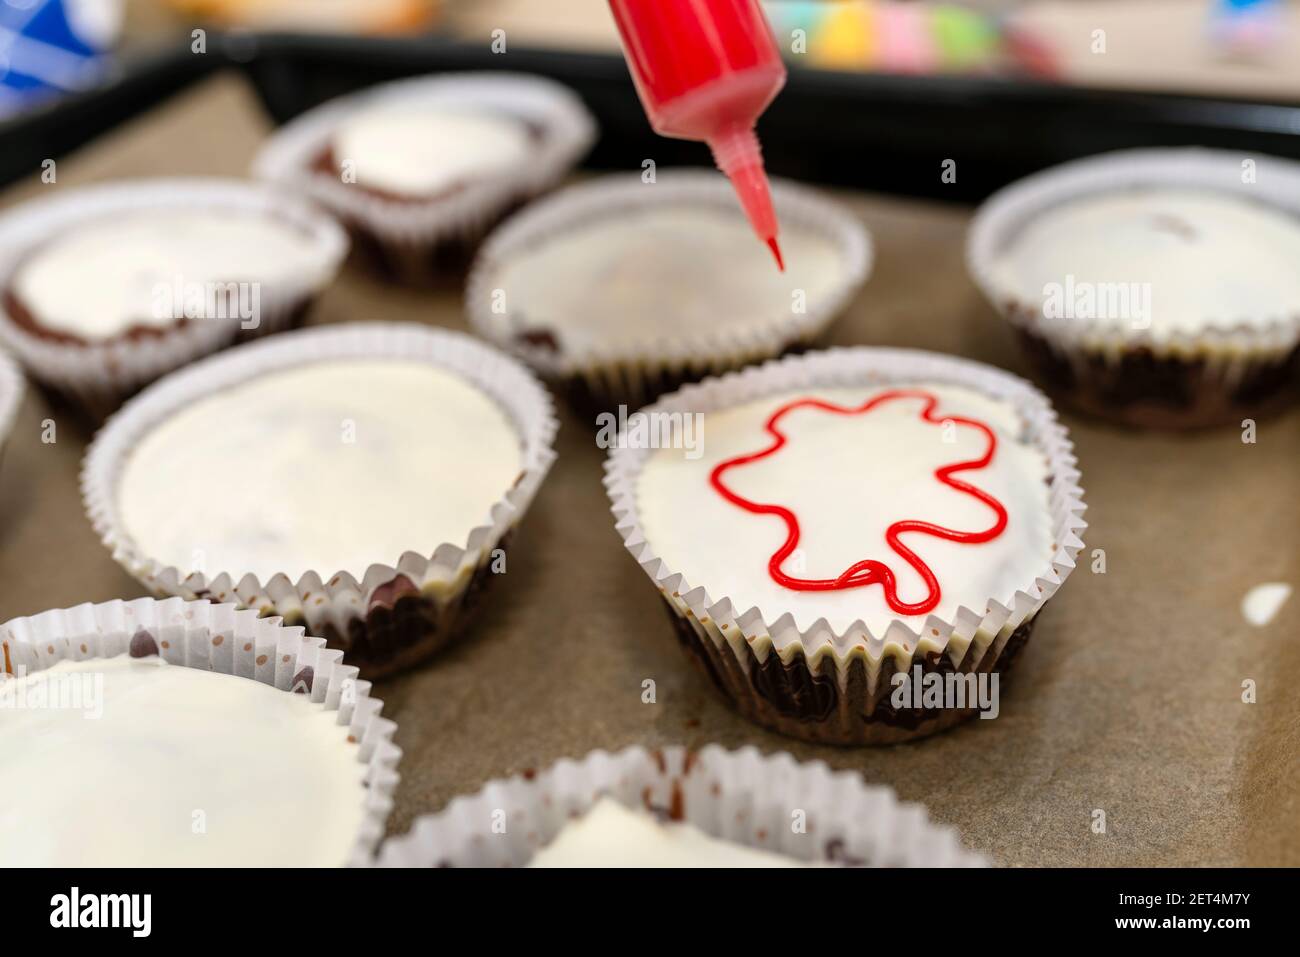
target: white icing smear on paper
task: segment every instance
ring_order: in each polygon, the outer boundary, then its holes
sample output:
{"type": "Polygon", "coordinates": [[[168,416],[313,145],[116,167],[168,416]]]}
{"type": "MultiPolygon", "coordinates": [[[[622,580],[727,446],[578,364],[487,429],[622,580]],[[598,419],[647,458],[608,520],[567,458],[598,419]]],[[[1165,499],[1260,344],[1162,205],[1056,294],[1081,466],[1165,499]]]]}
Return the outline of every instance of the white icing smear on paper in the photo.
{"type": "Polygon", "coordinates": [[[1271,623],[1293,592],[1291,584],[1280,583],[1264,583],[1251,588],[1244,597],[1241,604],[1241,612],[1246,621],[1255,627],[1262,627],[1271,623]]]}

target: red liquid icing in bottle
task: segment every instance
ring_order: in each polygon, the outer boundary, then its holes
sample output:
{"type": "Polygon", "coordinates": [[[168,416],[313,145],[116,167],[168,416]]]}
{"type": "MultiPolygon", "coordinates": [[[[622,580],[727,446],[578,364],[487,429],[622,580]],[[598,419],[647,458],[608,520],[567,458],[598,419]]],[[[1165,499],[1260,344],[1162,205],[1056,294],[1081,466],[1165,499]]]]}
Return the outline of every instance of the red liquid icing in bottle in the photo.
{"type": "Polygon", "coordinates": [[[787,75],[776,42],[757,0],[609,0],[634,81],[652,127],[663,136],[708,142],[718,167],[728,176],[756,233],[771,249],[779,267],[784,268],[777,239],[778,226],[754,125],[784,84],[787,75]]]}

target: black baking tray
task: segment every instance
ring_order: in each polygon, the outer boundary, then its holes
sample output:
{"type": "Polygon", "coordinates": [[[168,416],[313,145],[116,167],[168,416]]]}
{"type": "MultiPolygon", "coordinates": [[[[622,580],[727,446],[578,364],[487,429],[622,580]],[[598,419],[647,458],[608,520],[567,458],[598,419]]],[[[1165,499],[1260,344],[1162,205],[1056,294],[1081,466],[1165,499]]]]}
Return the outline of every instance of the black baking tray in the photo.
{"type": "MultiPolygon", "coordinates": [[[[1199,145],[1300,159],[1300,102],[1264,102],[1232,98],[1090,89],[996,78],[892,76],[792,68],[787,87],[764,116],[759,127],[771,173],[829,185],[963,202],[978,201],[1009,181],[1060,162],[1113,149],[1146,146],[1199,145]],[[943,182],[944,160],[956,160],[956,182],[943,182]]],[[[507,54],[494,54],[488,44],[429,37],[396,39],[284,34],[210,34],[205,54],[192,54],[188,42],[135,64],[105,88],[68,98],[29,116],[0,125],[0,184],[32,173],[44,159],[62,155],[217,69],[236,67],[248,74],[271,117],[279,124],[334,96],[399,77],[447,71],[506,70],[545,75],[574,89],[598,120],[602,135],[585,163],[595,169],[639,169],[647,157],[661,166],[710,163],[702,145],[659,138],[648,127],[623,60],[618,55],[509,47],[507,54]]]]}

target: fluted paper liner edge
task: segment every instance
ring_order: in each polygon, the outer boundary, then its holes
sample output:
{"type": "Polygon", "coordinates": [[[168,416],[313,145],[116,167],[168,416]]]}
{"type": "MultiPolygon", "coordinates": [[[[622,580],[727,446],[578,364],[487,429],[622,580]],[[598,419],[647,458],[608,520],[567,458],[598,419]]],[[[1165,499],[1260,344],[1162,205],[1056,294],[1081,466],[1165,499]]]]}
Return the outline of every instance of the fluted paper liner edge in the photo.
{"type": "Polygon", "coordinates": [[[25,380],[21,370],[15,361],[4,351],[0,349],[0,454],[2,454],[5,442],[14,423],[25,392],[25,380]]]}
{"type": "Polygon", "coordinates": [[[934,824],[923,806],[899,802],[891,788],[869,785],[853,771],[834,771],[822,761],[798,762],[786,752],[765,756],[752,746],[732,752],[711,744],[694,753],[678,746],[651,751],[639,746],[613,753],[597,750],[578,760],[565,759],[538,773],[491,781],[475,794],[454,798],[442,812],[417,818],[408,834],[388,839],[377,858],[383,867],[524,865],[570,821],[587,811],[605,794],[632,808],[649,808],[660,814],[677,811],[681,819],[715,837],[808,862],[878,866],[988,867],[987,859],[963,847],[954,829],[934,824]]]}

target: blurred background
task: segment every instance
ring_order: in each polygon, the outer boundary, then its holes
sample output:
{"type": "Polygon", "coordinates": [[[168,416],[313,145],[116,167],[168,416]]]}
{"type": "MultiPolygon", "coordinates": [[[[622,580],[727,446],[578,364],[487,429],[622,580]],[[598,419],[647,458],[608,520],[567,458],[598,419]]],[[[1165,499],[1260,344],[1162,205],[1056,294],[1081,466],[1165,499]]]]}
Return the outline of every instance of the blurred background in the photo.
{"type": "MultiPolygon", "coordinates": [[[[1300,0],[761,0],[790,66],[789,82],[758,125],[771,173],[828,185],[969,203],[1034,170],[1105,150],[1194,144],[1300,158],[1300,0]],[[960,160],[962,175],[954,181],[938,180],[935,158],[960,160]]],[[[635,169],[648,156],[668,165],[711,165],[703,145],[654,136],[636,99],[606,0],[0,0],[0,186],[29,175],[48,157],[62,157],[215,72],[240,73],[276,126],[333,97],[401,77],[453,71],[508,70],[546,76],[573,89],[596,118],[602,135],[584,164],[591,169],[635,169]]]]}
{"type": "MultiPolygon", "coordinates": [[[[799,67],[884,74],[1005,76],[1085,87],[1220,95],[1284,102],[1300,101],[1300,3],[1295,0],[912,0],[768,0],[765,5],[777,35],[799,67]]],[[[617,50],[617,38],[604,0],[0,0],[0,117],[12,117],[70,91],[86,90],[113,79],[160,50],[185,42],[196,27],[353,35],[435,35],[487,44],[494,30],[504,30],[509,43],[552,50],[594,52],[617,50]]]]}

